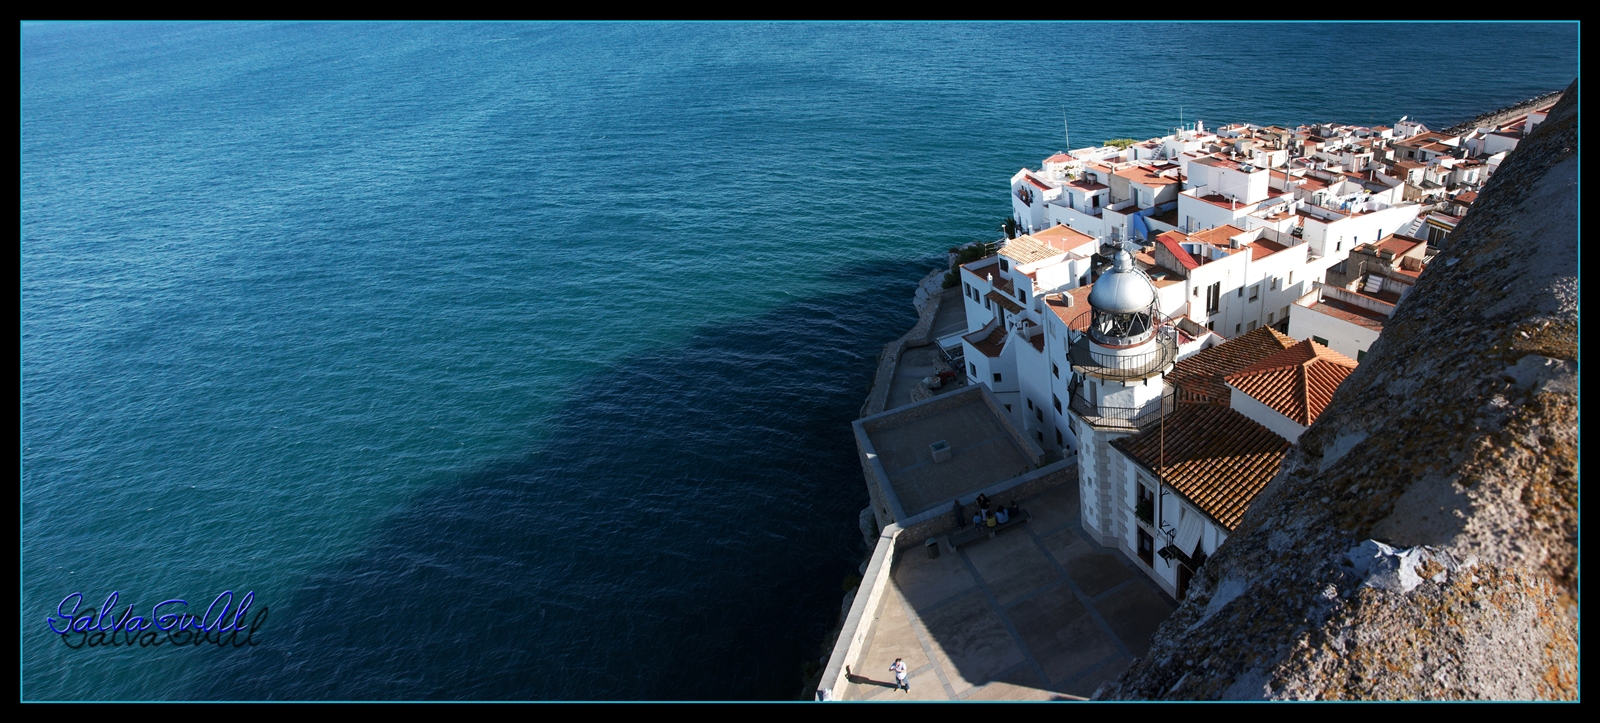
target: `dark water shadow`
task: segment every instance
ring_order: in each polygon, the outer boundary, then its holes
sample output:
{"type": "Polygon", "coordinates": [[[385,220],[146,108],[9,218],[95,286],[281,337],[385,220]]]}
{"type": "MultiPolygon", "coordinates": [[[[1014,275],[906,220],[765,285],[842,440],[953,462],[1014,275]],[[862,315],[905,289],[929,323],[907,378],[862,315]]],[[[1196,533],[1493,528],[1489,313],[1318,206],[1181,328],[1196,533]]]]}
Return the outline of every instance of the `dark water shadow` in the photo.
{"type": "Polygon", "coordinates": [[[253,649],[231,651],[189,689],[187,698],[210,699],[786,699],[800,694],[802,662],[813,659],[839,612],[842,578],[854,572],[864,550],[855,519],[867,500],[850,428],[870,381],[878,348],[915,322],[909,295],[926,264],[903,263],[841,271],[839,293],[790,303],[758,316],[701,330],[680,345],[637,355],[575,385],[545,441],[529,453],[420,494],[380,528],[367,549],[307,578],[253,649]]]}

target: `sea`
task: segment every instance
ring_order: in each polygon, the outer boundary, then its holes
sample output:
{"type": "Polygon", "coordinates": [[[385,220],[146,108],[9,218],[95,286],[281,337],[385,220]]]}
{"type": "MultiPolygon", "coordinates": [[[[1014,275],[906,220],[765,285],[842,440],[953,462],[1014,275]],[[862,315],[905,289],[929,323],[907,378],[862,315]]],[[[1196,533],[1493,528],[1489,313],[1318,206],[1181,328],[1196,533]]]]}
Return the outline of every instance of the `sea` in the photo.
{"type": "Polygon", "coordinates": [[[1012,173],[1058,151],[1200,122],[1393,124],[1404,115],[1437,129],[1571,83],[1579,71],[1577,24],[463,23],[26,23],[20,24],[21,689],[24,700],[796,700],[829,647],[843,599],[867,551],[856,517],[868,501],[850,427],[868,391],[879,349],[913,324],[912,290],[953,245],[999,237],[1012,173]],[[248,634],[195,634],[196,618],[248,634]]]}

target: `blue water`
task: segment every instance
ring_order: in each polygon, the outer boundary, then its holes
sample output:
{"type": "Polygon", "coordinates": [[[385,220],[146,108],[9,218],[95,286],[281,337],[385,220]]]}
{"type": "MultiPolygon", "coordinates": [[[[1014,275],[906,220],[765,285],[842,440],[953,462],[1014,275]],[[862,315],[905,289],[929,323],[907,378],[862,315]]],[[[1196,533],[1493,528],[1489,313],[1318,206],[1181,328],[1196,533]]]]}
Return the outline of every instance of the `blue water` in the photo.
{"type": "Polygon", "coordinates": [[[1570,83],[1578,69],[1576,25],[1024,25],[51,24],[22,26],[22,694],[28,699],[782,699],[800,694],[802,663],[818,657],[864,548],[854,518],[867,501],[849,427],[869,384],[878,348],[912,324],[911,287],[949,245],[997,235],[1010,174],[1060,149],[1064,107],[1076,147],[1112,137],[1159,135],[1180,120],[1392,123],[1403,113],[1436,127],[1570,83]],[[167,597],[204,605],[224,590],[251,591],[270,614],[253,648],[67,648],[44,624],[64,595],[81,591],[94,606],[114,589],[143,613],[167,597]]]}

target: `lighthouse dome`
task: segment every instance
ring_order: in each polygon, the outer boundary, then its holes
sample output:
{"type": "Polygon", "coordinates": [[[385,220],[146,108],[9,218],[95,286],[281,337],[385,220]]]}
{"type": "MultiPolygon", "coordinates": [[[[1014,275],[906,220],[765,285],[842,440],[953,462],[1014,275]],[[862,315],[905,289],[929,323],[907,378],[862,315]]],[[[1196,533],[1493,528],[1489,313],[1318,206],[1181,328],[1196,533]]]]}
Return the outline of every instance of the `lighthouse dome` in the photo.
{"type": "Polygon", "coordinates": [[[1156,288],[1145,274],[1135,268],[1130,254],[1124,249],[1119,249],[1113,258],[1113,267],[1096,280],[1088,297],[1088,303],[1094,308],[1104,312],[1122,314],[1148,311],[1156,302],[1156,288]]]}

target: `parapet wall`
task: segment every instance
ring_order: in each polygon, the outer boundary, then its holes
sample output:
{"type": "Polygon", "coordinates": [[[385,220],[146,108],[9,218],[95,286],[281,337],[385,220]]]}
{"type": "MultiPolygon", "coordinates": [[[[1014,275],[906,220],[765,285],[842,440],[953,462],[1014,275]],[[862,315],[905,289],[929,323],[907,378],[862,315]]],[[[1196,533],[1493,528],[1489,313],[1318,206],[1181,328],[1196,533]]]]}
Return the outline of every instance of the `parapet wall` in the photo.
{"type": "Polygon", "coordinates": [[[927,275],[919,284],[913,301],[919,313],[919,319],[912,329],[901,337],[886,344],[880,352],[877,368],[871,390],[860,412],[859,417],[867,417],[884,411],[901,354],[907,348],[930,344],[931,329],[939,308],[945,297],[940,286],[945,270],[935,270],[927,275]]]}
{"type": "Polygon", "coordinates": [[[1440,132],[1450,135],[1458,135],[1480,127],[1493,127],[1527,113],[1546,104],[1559,101],[1562,96],[1562,91],[1553,91],[1522,102],[1477,116],[1470,120],[1455,125],[1440,132]]]}
{"type": "Polygon", "coordinates": [[[818,700],[836,700],[839,693],[843,691],[852,667],[858,667],[867,640],[871,637],[876,620],[880,613],[891,576],[896,548],[896,539],[902,534],[899,525],[891,524],[882,530],[867,568],[820,681],[817,694],[818,700]]]}

